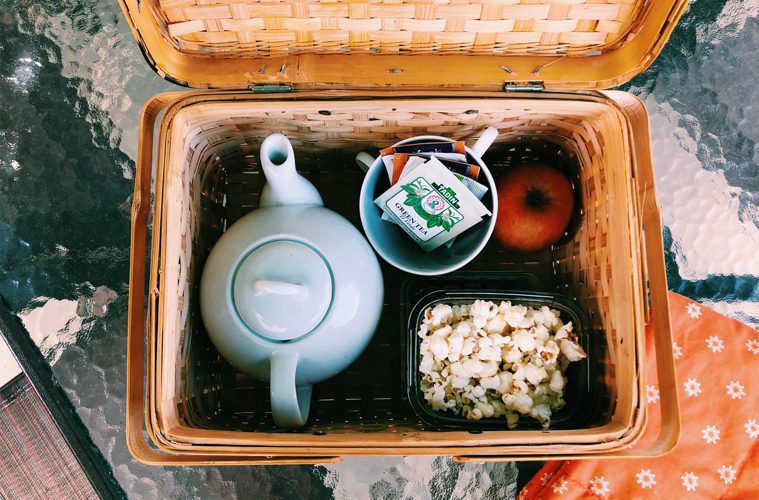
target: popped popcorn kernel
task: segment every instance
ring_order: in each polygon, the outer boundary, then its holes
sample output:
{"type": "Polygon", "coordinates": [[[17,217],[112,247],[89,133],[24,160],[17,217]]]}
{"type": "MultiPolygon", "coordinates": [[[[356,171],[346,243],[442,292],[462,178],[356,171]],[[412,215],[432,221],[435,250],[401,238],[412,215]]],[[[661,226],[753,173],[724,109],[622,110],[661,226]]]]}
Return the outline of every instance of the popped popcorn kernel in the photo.
{"type": "Polygon", "coordinates": [[[420,347],[421,358],[419,371],[423,376],[421,386],[425,399],[433,409],[443,411],[447,410],[471,420],[486,418],[504,418],[509,429],[517,427],[520,415],[529,416],[539,421],[543,427],[549,427],[551,414],[567,404],[563,398],[567,380],[563,373],[571,362],[578,361],[588,356],[579,344],[571,322],[563,323],[559,311],[543,306],[537,309],[504,301],[497,305],[491,301],[477,300],[471,304],[455,305],[439,304],[427,309],[417,334],[421,340],[420,347]]]}

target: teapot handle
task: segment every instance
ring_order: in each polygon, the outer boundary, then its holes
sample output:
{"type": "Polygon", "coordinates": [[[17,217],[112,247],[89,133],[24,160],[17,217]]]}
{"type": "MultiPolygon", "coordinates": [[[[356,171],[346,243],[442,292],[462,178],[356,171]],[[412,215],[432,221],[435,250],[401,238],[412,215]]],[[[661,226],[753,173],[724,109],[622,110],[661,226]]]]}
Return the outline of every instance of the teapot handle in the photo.
{"type": "Polygon", "coordinates": [[[287,428],[301,427],[307,422],[313,385],[309,384],[296,385],[296,373],[299,357],[297,353],[278,351],[272,355],[270,362],[270,391],[273,421],[278,427],[287,428]]]}
{"type": "Polygon", "coordinates": [[[365,173],[367,173],[376,160],[369,154],[365,152],[361,152],[356,155],[355,160],[359,168],[365,173]]]}

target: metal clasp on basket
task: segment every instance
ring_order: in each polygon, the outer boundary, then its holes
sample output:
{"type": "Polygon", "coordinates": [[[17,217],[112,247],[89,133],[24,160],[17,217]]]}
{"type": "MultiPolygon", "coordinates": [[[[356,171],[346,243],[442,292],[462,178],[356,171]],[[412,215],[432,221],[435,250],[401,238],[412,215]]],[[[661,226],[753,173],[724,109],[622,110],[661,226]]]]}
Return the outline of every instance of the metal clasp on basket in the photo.
{"type": "Polygon", "coordinates": [[[292,85],[284,83],[268,84],[264,84],[254,83],[249,86],[250,90],[254,93],[258,94],[267,93],[287,93],[292,91],[292,85]]]}
{"type": "Polygon", "coordinates": [[[503,88],[504,91],[511,92],[537,92],[542,91],[545,89],[542,81],[531,81],[529,82],[519,83],[515,83],[505,82],[503,88]]]}
{"type": "MultiPolygon", "coordinates": [[[[281,93],[287,93],[292,91],[292,85],[288,83],[280,82],[274,83],[252,83],[249,87],[252,92],[258,94],[281,93]]],[[[282,64],[279,69],[278,74],[285,78],[285,72],[286,64],[282,64]]],[[[257,71],[257,75],[262,75],[265,73],[267,65],[263,64],[257,71]]]]}

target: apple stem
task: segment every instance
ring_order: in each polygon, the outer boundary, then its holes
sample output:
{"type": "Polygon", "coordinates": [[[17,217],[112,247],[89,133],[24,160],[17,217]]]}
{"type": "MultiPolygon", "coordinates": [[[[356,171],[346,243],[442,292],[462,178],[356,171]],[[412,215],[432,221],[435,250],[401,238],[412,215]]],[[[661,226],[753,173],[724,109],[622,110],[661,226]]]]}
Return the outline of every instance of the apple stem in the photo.
{"type": "Polygon", "coordinates": [[[535,187],[531,187],[527,192],[525,198],[526,203],[528,207],[535,209],[542,209],[550,203],[550,199],[543,189],[535,187]]]}

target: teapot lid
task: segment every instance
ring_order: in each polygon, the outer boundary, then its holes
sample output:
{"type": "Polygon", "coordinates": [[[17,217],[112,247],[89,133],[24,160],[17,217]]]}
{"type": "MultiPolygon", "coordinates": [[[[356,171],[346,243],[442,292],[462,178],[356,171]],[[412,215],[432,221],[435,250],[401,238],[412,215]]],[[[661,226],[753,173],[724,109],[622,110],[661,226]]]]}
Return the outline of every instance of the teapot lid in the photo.
{"type": "Polygon", "coordinates": [[[268,242],[257,247],[240,260],[231,285],[234,309],[245,324],[252,332],[269,340],[284,341],[296,339],[313,331],[322,321],[329,309],[333,298],[333,277],[329,265],[319,252],[306,243],[291,240],[281,239],[268,242]]]}

